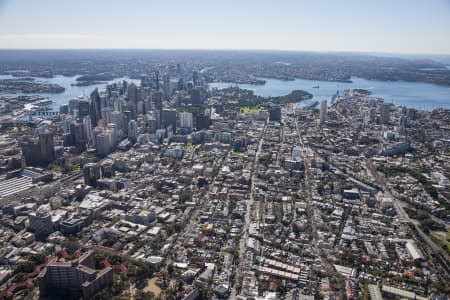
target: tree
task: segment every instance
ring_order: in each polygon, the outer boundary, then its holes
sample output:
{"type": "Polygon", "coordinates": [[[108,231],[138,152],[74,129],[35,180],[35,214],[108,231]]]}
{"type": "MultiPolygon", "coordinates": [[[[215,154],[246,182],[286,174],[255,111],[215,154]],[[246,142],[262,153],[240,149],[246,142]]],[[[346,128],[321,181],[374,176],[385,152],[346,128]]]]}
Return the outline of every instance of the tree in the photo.
{"type": "Polygon", "coordinates": [[[69,254],[73,254],[80,248],[80,244],[78,240],[74,238],[69,238],[65,240],[64,247],[67,251],[69,254]]]}
{"type": "Polygon", "coordinates": [[[34,267],[34,266],[33,262],[26,260],[18,263],[16,269],[15,268],[15,273],[30,273],[33,271],[34,267]]]}
{"type": "Polygon", "coordinates": [[[135,299],[138,300],[150,300],[155,299],[155,297],[154,293],[149,291],[150,292],[145,292],[141,290],[137,290],[135,295],[135,299]]]}
{"type": "Polygon", "coordinates": [[[98,292],[98,293],[94,295],[93,299],[96,300],[109,300],[113,297],[112,296],[109,290],[105,289],[102,290],[98,292]]]}

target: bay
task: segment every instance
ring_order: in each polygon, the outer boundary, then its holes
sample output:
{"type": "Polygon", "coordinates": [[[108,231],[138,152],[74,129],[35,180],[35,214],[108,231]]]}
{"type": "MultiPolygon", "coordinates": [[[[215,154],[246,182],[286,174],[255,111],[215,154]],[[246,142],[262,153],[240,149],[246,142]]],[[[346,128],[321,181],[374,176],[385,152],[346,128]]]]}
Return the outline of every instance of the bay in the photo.
{"type": "MultiPolygon", "coordinates": [[[[61,93],[31,93],[25,94],[21,93],[11,94],[6,94],[0,93],[0,95],[40,95],[48,98],[53,101],[49,107],[57,111],[61,105],[66,104],[72,99],[81,96],[85,95],[89,96],[92,91],[96,88],[104,88],[108,84],[120,81],[125,80],[129,83],[134,83],[140,85],[140,79],[131,79],[127,77],[123,77],[108,81],[97,84],[86,86],[73,86],[70,84],[78,82],[75,80],[80,76],[72,76],[68,77],[60,75],[58,75],[51,78],[40,78],[34,77],[36,82],[59,84],[65,88],[65,91],[61,93]]],[[[0,75],[0,79],[21,79],[18,77],[14,77],[11,75],[0,75]]]]}
{"type": "MultiPolygon", "coordinates": [[[[380,97],[387,102],[423,110],[432,110],[436,108],[450,108],[450,87],[424,83],[399,81],[390,81],[368,80],[356,77],[351,77],[351,83],[341,82],[296,79],[292,81],[286,81],[268,78],[259,78],[266,81],[265,85],[243,84],[237,84],[240,88],[251,90],[257,95],[265,97],[272,97],[285,95],[289,94],[292,90],[305,90],[313,95],[313,99],[299,103],[301,105],[314,101],[326,100],[330,101],[332,96],[338,91],[342,96],[345,90],[359,88],[369,90],[373,96],[380,97]],[[319,88],[314,88],[314,86],[319,86],[319,88]]],[[[215,88],[222,89],[236,84],[225,82],[216,82],[208,84],[210,88],[215,88]]]]}

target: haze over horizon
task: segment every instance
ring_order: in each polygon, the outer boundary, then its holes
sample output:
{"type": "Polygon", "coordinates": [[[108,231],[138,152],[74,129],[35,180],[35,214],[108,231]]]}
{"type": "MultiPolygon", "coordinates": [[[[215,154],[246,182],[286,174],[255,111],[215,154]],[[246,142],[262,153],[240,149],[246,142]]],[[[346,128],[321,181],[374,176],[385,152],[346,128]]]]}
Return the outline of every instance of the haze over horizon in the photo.
{"type": "Polygon", "coordinates": [[[450,2],[445,0],[423,1],[364,1],[348,0],[339,2],[326,0],[316,1],[260,1],[252,0],[241,2],[236,0],[224,1],[213,1],[201,0],[188,2],[175,0],[169,3],[137,0],[124,5],[118,1],[89,1],[85,0],[65,2],[50,0],[34,1],[16,0],[0,0],[0,48],[5,49],[197,49],[269,50],[388,53],[421,54],[450,54],[450,2]]]}

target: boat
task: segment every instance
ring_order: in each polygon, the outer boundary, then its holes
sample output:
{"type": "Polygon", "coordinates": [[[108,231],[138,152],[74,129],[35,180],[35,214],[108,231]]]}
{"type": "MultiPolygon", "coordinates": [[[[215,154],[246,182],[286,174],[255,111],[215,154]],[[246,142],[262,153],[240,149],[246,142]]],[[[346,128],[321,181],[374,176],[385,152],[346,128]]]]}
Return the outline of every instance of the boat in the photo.
{"type": "Polygon", "coordinates": [[[313,86],[313,88],[319,88],[319,85],[315,85],[317,86],[313,86]]]}
{"type": "Polygon", "coordinates": [[[41,100],[39,100],[32,103],[30,104],[37,106],[47,106],[51,104],[52,104],[53,101],[47,98],[41,100]]]}

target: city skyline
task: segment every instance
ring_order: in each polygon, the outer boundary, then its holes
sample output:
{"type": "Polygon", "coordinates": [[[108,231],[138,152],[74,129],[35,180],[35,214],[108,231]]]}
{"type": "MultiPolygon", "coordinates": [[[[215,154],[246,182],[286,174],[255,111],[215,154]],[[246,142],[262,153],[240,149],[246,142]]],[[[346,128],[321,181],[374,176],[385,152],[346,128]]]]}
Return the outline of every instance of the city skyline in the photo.
{"type": "Polygon", "coordinates": [[[269,50],[343,52],[356,52],[414,54],[450,54],[450,7],[450,1],[371,1],[343,1],[338,4],[331,1],[319,1],[312,3],[304,1],[285,1],[275,3],[271,1],[248,1],[241,3],[234,1],[196,1],[192,3],[176,1],[169,4],[151,1],[133,1],[126,6],[114,1],[82,1],[61,3],[50,0],[35,2],[2,0],[0,4],[0,48],[5,49],[198,49],[269,50]]]}

